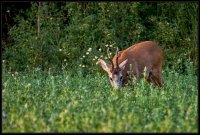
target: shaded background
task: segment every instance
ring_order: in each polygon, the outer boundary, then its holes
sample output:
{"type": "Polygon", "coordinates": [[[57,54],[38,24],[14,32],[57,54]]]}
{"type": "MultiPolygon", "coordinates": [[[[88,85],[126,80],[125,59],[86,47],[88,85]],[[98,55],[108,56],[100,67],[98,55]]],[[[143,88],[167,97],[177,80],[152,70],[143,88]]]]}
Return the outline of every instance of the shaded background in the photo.
{"type": "Polygon", "coordinates": [[[2,40],[2,50],[3,62],[6,70],[11,71],[19,71],[30,70],[33,68],[39,68],[46,72],[50,68],[54,71],[59,71],[63,66],[67,67],[70,71],[75,72],[79,70],[86,74],[90,73],[94,74],[101,71],[95,64],[98,58],[106,59],[106,50],[109,46],[111,52],[115,52],[116,46],[121,50],[126,48],[133,44],[146,40],[152,40],[158,42],[165,52],[165,59],[164,68],[169,68],[181,73],[187,74],[185,69],[188,62],[192,62],[197,73],[197,51],[198,13],[198,2],[4,2],[2,5],[2,40]]]}

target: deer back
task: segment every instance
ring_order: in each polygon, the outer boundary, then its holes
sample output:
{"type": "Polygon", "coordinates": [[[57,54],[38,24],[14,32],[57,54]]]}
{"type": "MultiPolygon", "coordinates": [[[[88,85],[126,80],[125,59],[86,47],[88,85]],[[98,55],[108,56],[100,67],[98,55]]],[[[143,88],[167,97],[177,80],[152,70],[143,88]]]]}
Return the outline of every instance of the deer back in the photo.
{"type": "MultiPolygon", "coordinates": [[[[132,71],[139,79],[141,77],[145,67],[147,68],[148,72],[149,72],[153,69],[161,68],[163,62],[164,56],[164,54],[162,50],[157,44],[157,43],[150,41],[143,41],[145,42],[138,43],[134,45],[133,45],[126,49],[122,51],[119,51],[118,56],[118,62],[119,64],[125,60],[128,59],[128,61],[123,73],[124,78],[126,81],[127,77],[127,71],[131,70],[130,69],[130,65],[131,65],[132,71]]],[[[113,63],[116,63],[116,54],[113,59],[113,63]]]]}

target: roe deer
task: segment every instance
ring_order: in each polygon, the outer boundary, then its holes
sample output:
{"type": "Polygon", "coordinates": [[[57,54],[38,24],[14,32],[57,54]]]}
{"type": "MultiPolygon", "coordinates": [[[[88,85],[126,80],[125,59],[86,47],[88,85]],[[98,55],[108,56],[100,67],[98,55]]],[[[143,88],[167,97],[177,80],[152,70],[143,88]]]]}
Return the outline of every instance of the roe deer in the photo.
{"type": "Polygon", "coordinates": [[[97,63],[98,64],[100,63],[102,68],[107,72],[110,79],[110,84],[111,82],[112,87],[119,89],[127,83],[129,78],[127,73],[131,70],[133,71],[131,71],[136,78],[136,80],[138,80],[143,77],[143,72],[146,66],[146,75],[145,79],[146,79],[148,83],[153,83],[160,87],[162,87],[163,82],[162,77],[162,66],[164,58],[164,53],[162,49],[158,46],[158,44],[152,41],[144,41],[131,46],[128,48],[122,51],[118,51],[118,47],[114,57],[112,61],[108,53],[108,57],[111,63],[111,65],[106,63],[103,59],[99,59],[97,63]]]}

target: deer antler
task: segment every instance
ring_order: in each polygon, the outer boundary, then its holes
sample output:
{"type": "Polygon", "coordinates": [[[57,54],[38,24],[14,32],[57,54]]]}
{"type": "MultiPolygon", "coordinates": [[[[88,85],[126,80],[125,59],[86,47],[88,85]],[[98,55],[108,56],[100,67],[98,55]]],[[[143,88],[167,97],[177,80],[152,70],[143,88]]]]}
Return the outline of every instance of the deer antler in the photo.
{"type": "Polygon", "coordinates": [[[107,52],[108,58],[110,61],[112,65],[112,71],[114,69],[114,65],[112,60],[109,54],[109,49],[108,47],[107,52]]]}
{"type": "Polygon", "coordinates": [[[116,60],[116,64],[117,68],[119,68],[118,61],[118,48],[117,46],[116,55],[117,55],[116,60]]]}

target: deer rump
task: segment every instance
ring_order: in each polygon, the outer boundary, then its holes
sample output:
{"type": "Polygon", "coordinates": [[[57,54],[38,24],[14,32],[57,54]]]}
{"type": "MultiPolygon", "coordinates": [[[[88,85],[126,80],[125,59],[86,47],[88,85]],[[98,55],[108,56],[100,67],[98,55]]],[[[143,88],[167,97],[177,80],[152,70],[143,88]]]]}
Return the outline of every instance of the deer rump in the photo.
{"type": "Polygon", "coordinates": [[[115,64],[117,63],[121,64],[124,60],[128,59],[127,63],[124,70],[122,74],[123,74],[124,79],[123,80],[123,85],[128,82],[128,71],[132,70],[131,71],[136,78],[138,80],[143,77],[144,68],[146,67],[146,75],[147,73],[146,79],[149,83],[153,83],[160,87],[161,87],[163,83],[162,76],[162,67],[164,56],[163,50],[154,42],[150,41],[146,41],[144,42],[138,43],[122,51],[119,51],[118,54],[118,62],[116,62],[117,58],[117,53],[112,60],[114,64],[114,67],[118,66],[115,64]]]}

